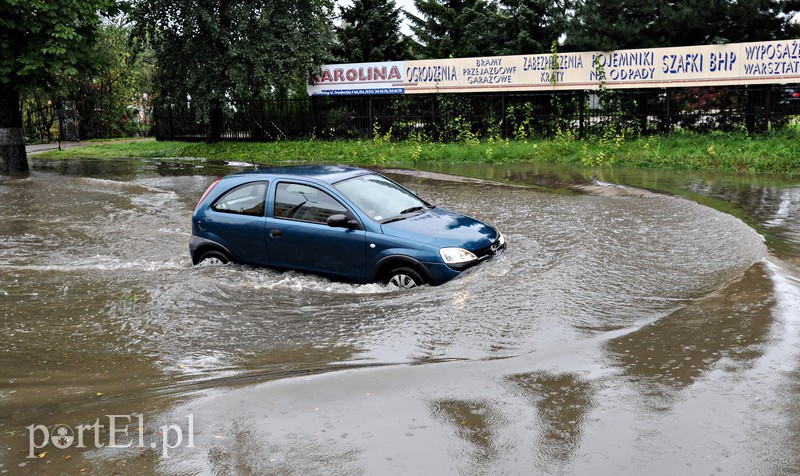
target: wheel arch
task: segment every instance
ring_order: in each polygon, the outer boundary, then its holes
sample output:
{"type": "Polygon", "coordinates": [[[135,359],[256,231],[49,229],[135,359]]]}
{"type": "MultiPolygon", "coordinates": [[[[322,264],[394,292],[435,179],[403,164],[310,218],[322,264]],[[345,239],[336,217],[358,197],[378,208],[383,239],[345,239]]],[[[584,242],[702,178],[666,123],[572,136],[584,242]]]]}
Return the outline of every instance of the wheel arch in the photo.
{"type": "Polygon", "coordinates": [[[370,282],[376,282],[381,279],[381,277],[392,269],[398,267],[410,267],[419,273],[426,283],[430,283],[432,281],[432,277],[429,271],[422,263],[412,257],[401,255],[391,255],[383,258],[374,266],[370,282]]]}
{"type": "Polygon", "coordinates": [[[207,241],[198,245],[194,250],[192,254],[192,261],[194,265],[197,265],[200,259],[206,252],[211,251],[217,251],[222,253],[228,257],[229,262],[235,263],[232,253],[223,246],[217,243],[211,241],[207,241]]]}

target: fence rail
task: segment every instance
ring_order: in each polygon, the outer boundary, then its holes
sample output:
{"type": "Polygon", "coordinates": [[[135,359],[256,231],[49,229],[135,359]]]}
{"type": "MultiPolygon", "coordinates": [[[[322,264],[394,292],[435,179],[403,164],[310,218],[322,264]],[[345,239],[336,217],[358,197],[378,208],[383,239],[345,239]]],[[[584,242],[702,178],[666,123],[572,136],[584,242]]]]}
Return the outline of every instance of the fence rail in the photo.
{"type": "Polygon", "coordinates": [[[45,102],[37,97],[21,108],[23,123],[23,131],[28,142],[53,142],[57,140],[78,140],[78,120],[76,106],[74,101],[45,102]]]}
{"type": "MultiPolygon", "coordinates": [[[[783,86],[767,85],[762,86],[604,91],[575,91],[544,93],[457,94],[320,97],[262,100],[235,100],[224,105],[221,138],[225,140],[260,141],[310,138],[370,138],[377,134],[389,134],[397,140],[421,135],[431,140],[456,141],[469,137],[498,137],[508,138],[541,137],[567,131],[582,139],[611,129],[624,130],[637,134],[668,133],[677,129],[702,132],[744,129],[753,133],[782,127],[800,112],[800,100],[786,93],[793,90],[783,86]]],[[[207,114],[191,104],[158,104],[155,114],[156,139],[196,141],[205,139],[208,126],[207,114]]]]}

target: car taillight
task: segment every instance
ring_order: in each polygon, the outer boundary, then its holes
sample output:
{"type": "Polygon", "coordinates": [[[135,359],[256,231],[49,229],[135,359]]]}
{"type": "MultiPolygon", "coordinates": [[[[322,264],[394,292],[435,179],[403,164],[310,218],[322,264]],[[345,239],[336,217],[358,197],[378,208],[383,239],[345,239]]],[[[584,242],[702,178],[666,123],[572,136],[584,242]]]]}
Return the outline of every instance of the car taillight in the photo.
{"type": "Polygon", "coordinates": [[[800,98],[800,92],[793,92],[795,93],[791,94],[791,97],[796,98],[800,98]]]}
{"type": "Polygon", "coordinates": [[[198,201],[195,208],[201,203],[217,184],[221,181],[221,177],[215,180],[207,189],[198,201]]]}

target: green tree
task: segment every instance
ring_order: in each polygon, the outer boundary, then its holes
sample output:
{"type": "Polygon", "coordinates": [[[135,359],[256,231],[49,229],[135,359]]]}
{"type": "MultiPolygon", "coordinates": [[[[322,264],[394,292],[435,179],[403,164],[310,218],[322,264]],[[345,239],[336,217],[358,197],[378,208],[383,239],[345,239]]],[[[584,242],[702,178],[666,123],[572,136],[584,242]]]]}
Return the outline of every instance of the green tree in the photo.
{"type": "MultiPolygon", "coordinates": [[[[797,12],[800,7],[796,1],[773,0],[738,0],[727,4],[726,13],[721,22],[721,33],[718,38],[711,38],[720,42],[746,42],[793,38],[798,34],[797,24],[793,24],[791,20],[797,12]]],[[[680,2],[670,2],[676,4],[680,2]]]]}
{"type": "Polygon", "coordinates": [[[503,20],[504,43],[500,54],[506,55],[539,54],[549,52],[553,42],[557,42],[564,33],[566,29],[568,19],[567,12],[571,10],[571,0],[500,0],[500,9],[503,20]]]}
{"type": "Polygon", "coordinates": [[[684,46],[705,44],[765,41],[786,38],[792,29],[787,17],[783,15],[783,11],[791,11],[790,3],[782,0],[737,0],[733,1],[719,0],[708,1],[698,0],[662,1],[659,7],[659,16],[662,20],[654,24],[652,30],[655,36],[662,39],[660,46],[684,46]]]}
{"type": "Polygon", "coordinates": [[[390,61],[408,59],[409,55],[407,41],[400,29],[401,21],[401,13],[400,8],[396,7],[394,0],[355,0],[350,7],[341,7],[341,25],[336,28],[336,38],[337,42],[333,49],[335,60],[341,62],[367,62],[390,61]]]}
{"type": "Polygon", "coordinates": [[[147,44],[132,37],[132,29],[123,15],[104,21],[97,31],[95,39],[88,54],[92,59],[91,67],[83,68],[73,76],[65,76],[51,86],[40,86],[23,92],[23,116],[27,117],[25,133],[39,135],[51,130],[57,122],[56,112],[69,122],[72,115],[71,105],[76,105],[80,130],[75,132],[83,139],[129,136],[148,133],[148,120],[152,116],[151,91],[153,64],[152,51],[147,44]],[[46,104],[63,106],[52,109],[42,107],[46,104]]]}
{"type": "Polygon", "coordinates": [[[121,17],[100,27],[91,53],[95,63],[94,67],[77,76],[64,84],[64,90],[54,92],[55,97],[68,98],[77,100],[81,127],[81,138],[117,137],[126,136],[145,132],[135,120],[134,116],[138,111],[145,112],[151,107],[148,99],[151,95],[152,88],[151,84],[153,68],[152,51],[147,44],[132,37],[132,29],[126,22],[125,18],[121,17]]]}
{"type": "Polygon", "coordinates": [[[89,52],[94,41],[101,16],[114,13],[116,9],[115,0],[0,0],[0,50],[4,51],[0,59],[0,174],[27,173],[28,168],[22,131],[22,119],[20,111],[20,93],[34,87],[51,86],[61,78],[74,76],[91,62],[89,52]]]}
{"type": "Polygon", "coordinates": [[[797,34],[797,27],[789,22],[799,6],[795,0],[584,0],[576,8],[574,19],[569,25],[566,42],[568,48],[575,50],[604,50],[696,45],[770,40],[790,37],[797,34]]]}
{"type": "Polygon", "coordinates": [[[136,21],[141,29],[148,35],[153,46],[157,63],[154,81],[162,99],[173,102],[190,100],[208,115],[207,142],[215,142],[220,139],[223,104],[228,98],[259,97],[287,90],[305,71],[320,64],[328,54],[332,37],[332,0],[133,0],[136,21]]]}
{"type": "Polygon", "coordinates": [[[659,16],[659,5],[663,0],[583,0],[578,4],[574,18],[569,26],[566,41],[566,49],[585,50],[599,50],[604,51],[631,48],[643,48],[672,45],[663,44],[665,40],[654,35],[652,30],[655,24],[662,20],[659,16]]]}
{"type": "Polygon", "coordinates": [[[501,51],[503,22],[496,5],[486,0],[415,0],[415,5],[420,15],[408,15],[417,44],[414,49],[420,58],[438,58],[484,56],[495,55],[501,51]]]}

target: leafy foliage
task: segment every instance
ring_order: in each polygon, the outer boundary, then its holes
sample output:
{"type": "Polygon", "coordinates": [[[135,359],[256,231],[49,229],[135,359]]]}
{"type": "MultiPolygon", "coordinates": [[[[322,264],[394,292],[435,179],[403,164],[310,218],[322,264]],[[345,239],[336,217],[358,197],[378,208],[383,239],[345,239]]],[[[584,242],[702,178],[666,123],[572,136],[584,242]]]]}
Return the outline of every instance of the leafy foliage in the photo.
{"type": "Polygon", "coordinates": [[[329,50],[332,34],[331,22],[332,0],[132,0],[136,19],[144,37],[148,36],[154,48],[157,65],[154,81],[163,101],[174,103],[191,101],[207,119],[206,141],[214,143],[220,139],[223,117],[222,102],[229,98],[254,98],[295,93],[290,86],[299,84],[306,71],[322,63],[329,50]]]}
{"type": "Polygon", "coordinates": [[[567,47],[576,50],[600,50],[604,51],[628,48],[645,48],[669,45],[663,43],[664,39],[656,37],[652,30],[659,20],[658,11],[661,0],[584,0],[578,5],[574,21],[570,24],[567,36],[567,47]]]}
{"type": "Polygon", "coordinates": [[[504,37],[500,54],[505,55],[537,54],[547,52],[553,43],[559,40],[566,28],[568,20],[567,12],[571,10],[572,0],[500,0],[500,14],[502,18],[504,37]]]}
{"type": "Polygon", "coordinates": [[[336,28],[337,43],[333,49],[335,61],[349,63],[389,61],[396,61],[410,58],[407,40],[400,31],[401,17],[400,8],[396,7],[393,0],[355,0],[350,7],[341,7],[341,16],[342,24],[336,28]]]}
{"type": "MultiPolygon", "coordinates": [[[[93,42],[101,15],[116,12],[116,0],[0,0],[0,103],[0,128],[13,129],[12,135],[22,137],[21,92],[37,86],[51,86],[57,82],[57,78],[74,76],[93,61],[88,53],[93,42]]],[[[27,173],[28,169],[24,145],[4,134],[0,139],[0,173],[9,172],[27,173]]]]}
{"type": "Polygon", "coordinates": [[[91,67],[83,68],[73,76],[60,76],[52,86],[30,87],[23,96],[23,111],[25,118],[25,133],[29,140],[35,137],[44,140],[58,137],[58,114],[64,119],[66,138],[94,139],[138,135],[147,135],[152,114],[152,74],[154,66],[152,52],[146,43],[140,42],[131,37],[132,29],[123,16],[103,22],[96,32],[95,39],[87,53],[92,59],[91,67]],[[69,121],[77,111],[78,121],[74,124],[69,121]],[[72,129],[78,123],[81,131],[72,129]]]}
{"type": "Polygon", "coordinates": [[[1,0],[0,5],[0,50],[4,51],[0,59],[0,84],[11,84],[17,91],[33,86],[53,85],[57,78],[77,75],[79,71],[92,63],[93,59],[89,54],[102,16],[116,13],[116,0],[1,0]]]}
{"type": "Polygon", "coordinates": [[[502,20],[495,5],[486,0],[415,0],[415,5],[421,16],[409,15],[412,30],[418,42],[414,53],[423,58],[438,58],[484,56],[497,54],[502,43],[502,20]]]}
{"type": "Polygon", "coordinates": [[[66,91],[62,96],[76,99],[79,105],[78,109],[83,138],[104,138],[128,136],[136,134],[148,134],[145,121],[152,111],[151,101],[153,65],[152,50],[131,38],[131,27],[126,25],[121,20],[116,23],[107,23],[100,28],[97,41],[90,52],[96,64],[92,71],[87,71],[65,84],[66,91]]]}
{"type": "Polygon", "coordinates": [[[761,41],[786,38],[798,34],[798,26],[790,22],[800,5],[794,0],[583,0],[576,7],[574,18],[568,25],[566,43],[570,50],[604,50],[696,45],[720,43],[761,41]]]}
{"type": "Polygon", "coordinates": [[[309,69],[321,63],[327,53],[331,37],[332,0],[133,0],[135,18],[152,43],[157,61],[155,83],[163,98],[172,101],[185,101],[189,95],[193,100],[205,105],[231,97],[264,97],[277,92],[286,92],[286,85],[292,84],[309,69]]]}

